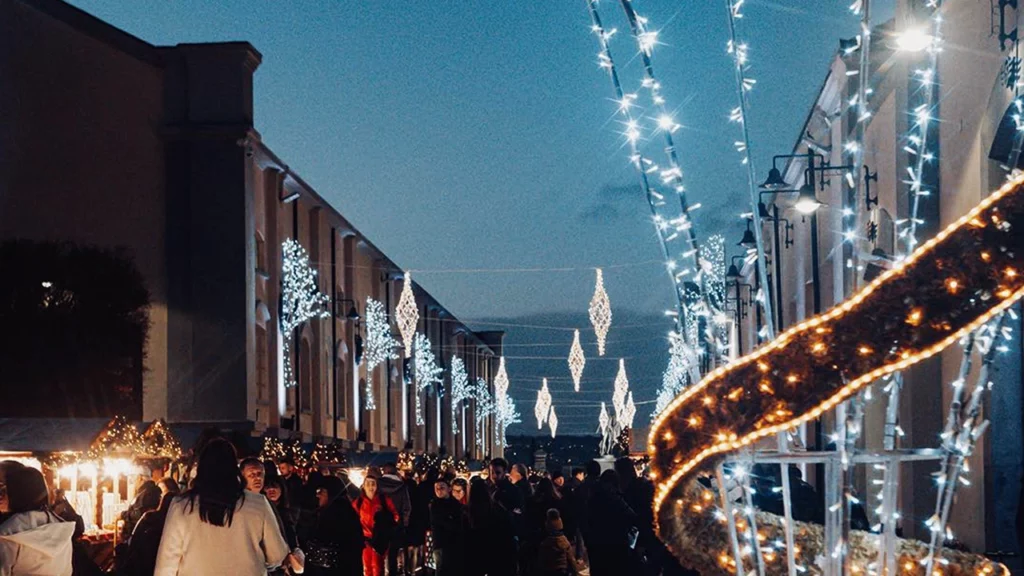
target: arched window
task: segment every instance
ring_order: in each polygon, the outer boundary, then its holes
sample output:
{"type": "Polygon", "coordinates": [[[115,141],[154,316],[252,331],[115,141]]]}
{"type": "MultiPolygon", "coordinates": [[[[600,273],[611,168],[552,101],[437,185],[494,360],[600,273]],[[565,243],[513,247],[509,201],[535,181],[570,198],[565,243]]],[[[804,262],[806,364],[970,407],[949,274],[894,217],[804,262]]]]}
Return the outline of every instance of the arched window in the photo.
{"type": "Polygon", "coordinates": [[[299,359],[298,381],[299,407],[301,411],[310,411],[312,407],[312,357],[310,339],[304,336],[301,340],[300,346],[299,359]]]}
{"type": "Polygon", "coordinates": [[[266,305],[262,302],[257,302],[255,318],[255,355],[256,377],[256,392],[257,400],[261,402],[269,401],[270,376],[269,371],[269,357],[270,353],[267,330],[267,325],[270,319],[270,314],[266,305]]]}
{"type": "Polygon", "coordinates": [[[256,269],[264,272],[268,271],[266,257],[266,244],[263,235],[260,231],[256,231],[254,235],[255,245],[255,263],[256,269]]]}

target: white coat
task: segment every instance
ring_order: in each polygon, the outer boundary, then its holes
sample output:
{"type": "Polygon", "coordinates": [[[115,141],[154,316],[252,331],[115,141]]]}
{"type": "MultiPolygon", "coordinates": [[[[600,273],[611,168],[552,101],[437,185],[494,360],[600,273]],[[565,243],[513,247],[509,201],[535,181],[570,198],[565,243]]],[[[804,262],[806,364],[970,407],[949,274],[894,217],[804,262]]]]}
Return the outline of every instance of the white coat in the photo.
{"type": "Polygon", "coordinates": [[[31,511],[15,514],[0,524],[0,576],[18,576],[22,575],[45,576],[70,576],[72,572],[72,539],[75,528],[75,522],[65,522],[51,512],[31,511]]]}
{"type": "Polygon", "coordinates": [[[270,504],[263,495],[246,492],[240,506],[236,506],[230,526],[218,526],[201,521],[199,510],[199,498],[191,508],[186,497],[176,497],[169,508],[157,556],[155,576],[197,576],[230,574],[260,576],[267,574],[268,570],[280,566],[290,551],[282,535],[270,504]]]}

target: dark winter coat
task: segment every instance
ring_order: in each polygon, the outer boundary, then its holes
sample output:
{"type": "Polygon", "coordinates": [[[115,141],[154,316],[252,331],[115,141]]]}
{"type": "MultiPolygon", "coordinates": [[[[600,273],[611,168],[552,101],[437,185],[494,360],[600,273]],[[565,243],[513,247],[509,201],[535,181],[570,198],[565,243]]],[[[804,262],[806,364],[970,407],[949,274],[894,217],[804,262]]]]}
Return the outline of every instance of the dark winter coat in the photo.
{"type": "Polygon", "coordinates": [[[638,523],[638,516],[628,505],[616,489],[600,483],[595,488],[589,503],[589,516],[586,545],[590,557],[592,576],[619,576],[629,574],[636,568],[633,552],[629,545],[628,534],[638,523]]]}
{"type": "Polygon", "coordinates": [[[538,550],[537,569],[540,574],[547,575],[565,575],[570,574],[574,576],[578,574],[578,569],[572,545],[561,531],[549,531],[546,536],[540,543],[538,550]]]}
{"type": "Polygon", "coordinates": [[[338,497],[318,514],[316,523],[311,533],[311,538],[307,545],[307,562],[304,574],[312,576],[359,576],[363,575],[362,554],[364,543],[363,528],[358,514],[346,497],[338,497]],[[323,548],[329,550],[328,554],[337,559],[331,566],[322,566],[315,563],[317,553],[316,548],[323,548]]]}
{"type": "Polygon", "coordinates": [[[148,576],[154,574],[157,554],[167,514],[167,509],[146,512],[138,522],[132,535],[123,567],[120,573],[125,576],[148,576]]]}

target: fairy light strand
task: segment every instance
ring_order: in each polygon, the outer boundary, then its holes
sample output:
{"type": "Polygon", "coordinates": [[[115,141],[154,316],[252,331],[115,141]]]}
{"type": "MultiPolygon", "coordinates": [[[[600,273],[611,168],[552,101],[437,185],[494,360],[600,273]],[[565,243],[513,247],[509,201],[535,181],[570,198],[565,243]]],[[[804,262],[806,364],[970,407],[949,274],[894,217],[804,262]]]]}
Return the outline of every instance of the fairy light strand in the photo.
{"type": "Polygon", "coordinates": [[[464,361],[457,355],[452,356],[450,373],[451,383],[451,408],[452,414],[451,423],[451,427],[453,434],[459,433],[458,424],[458,416],[460,410],[464,411],[464,401],[471,397],[471,389],[464,361]]]}
{"type": "Polygon", "coordinates": [[[329,297],[319,291],[316,280],[317,273],[310,265],[307,253],[299,242],[289,238],[282,243],[282,283],[280,324],[282,333],[284,383],[286,388],[295,387],[296,383],[291,350],[294,331],[309,320],[316,318],[326,318],[330,316],[328,311],[329,297]]]}
{"type": "Polygon", "coordinates": [[[414,339],[415,398],[415,408],[416,422],[417,426],[423,426],[425,422],[422,406],[422,394],[432,386],[438,385],[442,382],[441,375],[443,370],[437,363],[430,340],[421,333],[416,333],[414,339]]]}
{"type": "Polygon", "coordinates": [[[376,406],[373,391],[373,373],[375,368],[386,361],[397,359],[398,355],[395,349],[398,343],[392,336],[386,310],[383,304],[371,298],[366,299],[366,346],[363,360],[366,365],[366,378],[364,406],[366,410],[375,410],[376,406]]]}

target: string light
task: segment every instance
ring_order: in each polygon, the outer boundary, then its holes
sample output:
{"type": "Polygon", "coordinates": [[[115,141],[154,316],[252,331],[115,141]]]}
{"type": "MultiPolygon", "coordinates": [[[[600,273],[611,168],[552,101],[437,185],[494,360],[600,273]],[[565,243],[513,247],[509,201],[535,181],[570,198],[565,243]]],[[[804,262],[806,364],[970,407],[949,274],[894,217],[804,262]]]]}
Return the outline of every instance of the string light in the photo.
{"type": "Polygon", "coordinates": [[[398,358],[395,348],[397,343],[392,336],[386,310],[383,304],[371,298],[366,299],[366,330],[367,336],[364,355],[364,361],[366,365],[366,377],[364,406],[366,410],[376,410],[373,382],[373,374],[376,367],[388,360],[393,360],[398,358]]]}
{"type": "Polygon", "coordinates": [[[612,402],[615,412],[615,418],[617,422],[623,421],[623,412],[625,408],[629,384],[624,364],[624,359],[620,359],[619,364],[618,372],[614,382],[614,387],[613,391],[612,402]]]}
{"type": "Polygon", "coordinates": [[[569,366],[574,385],[575,392],[579,392],[581,379],[586,362],[583,349],[580,343],[580,331],[575,329],[573,341],[568,359],[569,366]]]}
{"type": "Polygon", "coordinates": [[[483,452],[485,448],[484,443],[485,434],[486,418],[494,414],[496,406],[493,398],[489,391],[487,382],[482,378],[477,378],[473,392],[475,421],[476,425],[476,446],[479,452],[483,452]]]}
{"type": "Polygon", "coordinates": [[[545,377],[542,382],[542,388],[538,391],[535,409],[535,416],[537,420],[538,430],[542,429],[543,425],[547,419],[548,413],[552,406],[552,397],[548,388],[548,383],[545,377]]]}
{"type": "Polygon", "coordinates": [[[509,386],[509,380],[506,368],[505,359],[503,355],[499,360],[499,367],[494,380],[495,395],[498,397],[507,394],[509,386]]]}
{"type": "Polygon", "coordinates": [[[516,407],[515,402],[511,395],[505,393],[496,396],[495,420],[496,432],[496,438],[498,438],[498,444],[502,446],[506,446],[506,432],[508,427],[513,424],[521,422],[520,415],[516,407]]]}
{"type": "Polygon", "coordinates": [[[151,423],[142,434],[142,441],[145,447],[144,449],[146,455],[159,458],[166,458],[172,460],[176,460],[180,458],[182,454],[181,446],[179,441],[167,425],[163,418],[158,418],[151,423]]]}
{"type": "Polygon", "coordinates": [[[292,343],[292,333],[309,319],[330,317],[327,308],[329,297],[319,291],[316,282],[316,271],[310,267],[308,256],[301,244],[293,239],[286,239],[282,245],[282,304],[280,318],[284,362],[283,367],[285,387],[292,387],[296,385],[291,349],[292,343]]]}
{"type": "Polygon", "coordinates": [[[608,295],[604,287],[602,269],[596,269],[596,281],[595,290],[589,306],[589,317],[597,337],[598,351],[599,356],[604,356],[606,339],[612,320],[612,314],[608,295]]]}
{"type": "Polygon", "coordinates": [[[404,275],[403,288],[399,301],[396,308],[396,316],[398,328],[404,344],[406,357],[412,356],[411,355],[419,319],[419,314],[412,288],[413,284],[411,273],[407,272],[404,275]]]}
{"type": "MultiPolygon", "coordinates": [[[[990,270],[1021,266],[1022,240],[1011,224],[1024,225],[1024,174],[983,200],[976,208],[931,239],[899,265],[886,272],[853,297],[827,313],[798,324],[756,352],[727,367],[716,369],[697,385],[686,390],[655,420],[649,439],[654,476],[660,479],[655,499],[655,511],[660,509],[671,488],[703,461],[716,454],[740,449],[765,437],[807,422],[830,410],[876,378],[902,370],[933,355],[989,321],[1024,296],[1024,283],[1018,278],[993,277],[990,270]],[[705,399],[721,396],[760,371],[759,365],[785,364],[791,375],[809,370],[810,366],[788,366],[785,359],[792,354],[804,354],[805,347],[822,339],[830,339],[828,356],[813,363],[814,367],[841,366],[854,373],[839,379],[803,374],[800,386],[786,388],[784,399],[762,392],[761,402],[774,402],[778,409],[768,412],[750,411],[736,412],[708,411],[700,401],[687,402],[699,394],[705,399]],[[883,324],[874,318],[888,301],[902,302],[905,294],[915,294],[919,304],[934,289],[946,294],[941,279],[934,278],[932,263],[917,264],[926,258],[941,261],[954,260],[963,283],[992,294],[985,301],[971,296],[944,303],[943,307],[929,310],[929,322],[914,328],[905,323],[883,324]],[[831,330],[837,319],[852,315],[843,321],[851,325],[872,326],[872,337],[887,342],[895,340],[904,351],[880,366],[872,367],[872,361],[857,354],[858,343],[846,333],[839,339],[831,330]],[[725,426],[710,445],[695,437],[685,424],[691,415],[702,415],[715,427],[725,426]],[[991,252],[990,260],[963,261],[963,253],[991,252]],[[672,440],[662,438],[671,418],[672,440]],[[814,406],[797,413],[791,409],[799,406],[814,406]]],[[[785,374],[780,369],[758,377],[778,379],[785,374]]],[[[748,401],[755,401],[756,395],[749,391],[748,401]]],[[[783,391],[782,381],[772,389],[783,391]]]]}
{"type": "Polygon", "coordinates": [[[556,415],[554,406],[552,406],[548,417],[548,423],[550,430],[552,440],[556,437],[556,433],[558,425],[558,419],[556,415]]]}
{"type": "Polygon", "coordinates": [[[609,416],[605,402],[601,401],[601,410],[599,416],[599,424],[598,431],[603,435],[607,435],[607,430],[608,430],[610,421],[609,416]]]}
{"type": "Polygon", "coordinates": [[[683,389],[690,380],[690,375],[696,359],[691,348],[686,343],[681,335],[672,331],[669,335],[670,345],[670,357],[668,365],[662,376],[662,385],[658,393],[652,415],[652,419],[664,410],[668,405],[683,389]]]}
{"type": "Polygon", "coordinates": [[[416,422],[418,426],[423,426],[425,422],[423,413],[421,396],[430,386],[440,384],[442,380],[441,376],[443,369],[437,364],[430,340],[421,333],[416,333],[414,337],[414,363],[416,392],[415,397],[415,406],[416,422]]]}
{"type": "Polygon", "coordinates": [[[451,379],[452,433],[457,435],[458,431],[458,414],[460,409],[465,410],[463,405],[464,401],[471,397],[471,392],[468,376],[464,362],[458,355],[452,355],[450,375],[451,379]]]}

